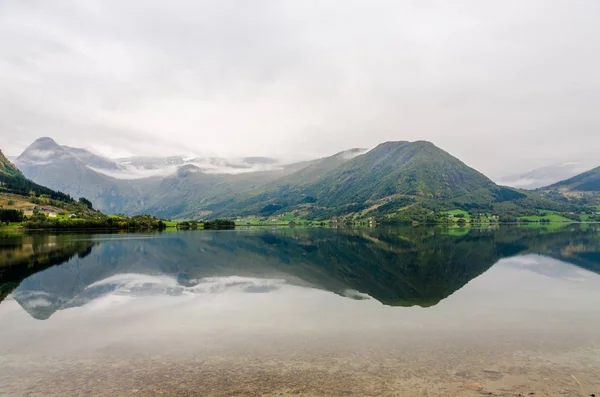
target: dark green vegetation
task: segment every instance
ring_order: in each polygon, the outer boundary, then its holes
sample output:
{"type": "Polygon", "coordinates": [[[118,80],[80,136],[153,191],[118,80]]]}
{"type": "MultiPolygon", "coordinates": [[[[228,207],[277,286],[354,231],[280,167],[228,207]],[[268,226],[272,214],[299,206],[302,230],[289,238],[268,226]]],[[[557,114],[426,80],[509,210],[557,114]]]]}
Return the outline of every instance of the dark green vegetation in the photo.
{"type": "MultiPolygon", "coordinates": [[[[292,284],[323,289],[354,299],[375,299],[387,305],[409,306],[416,305],[426,307],[435,305],[487,270],[500,259],[522,254],[542,254],[600,273],[600,234],[595,228],[578,225],[567,225],[560,227],[502,227],[491,229],[481,229],[429,227],[374,229],[266,229],[228,233],[207,233],[185,232],[156,234],[145,239],[91,238],[81,235],[72,236],[64,235],[46,237],[73,254],[71,238],[79,243],[87,240],[96,245],[90,255],[86,246],[80,247],[85,254],[77,260],[73,259],[24,280],[12,295],[34,318],[47,319],[55,310],[84,304],[120,287],[118,277],[93,288],[88,286],[119,274],[168,275],[177,280],[178,288],[194,288],[206,278],[235,276],[283,279],[292,284]],[[51,304],[39,307],[36,298],[43,297],[51,304]],[[141,252],[144,260],[138,260],[141,252]]],[[[20,244],[32,254],[40,251],[35,244],[46,244],[49,240],[27,240],[32,236],[25,236],[20,244]]],[[[533,271],[547,272],[552,269],[532,267],[533,271]]],[[[11,289],[21,281],[12,280],[11,289]]]]}
{"type": "Polygon", "coordinates": [[[4,223],[11,222],[22,222],[24,218],[24,216],[23,211],[14,209],[0,209],[0,222],[4,223]]]}
{"type": "Polygon", "coordinates": [[[182,229],[185,230],[189,229],[193,230],[202,229],[234,229],[236,225],[234,221],[229,220],[225,219],[216,219],[214,220],[201,222],[199,221],[189,221],[175,222],[174,226],[178,229],[182,229]]]}
{"type": "Polygon", "coordinates": [[[235,222],[230,220],[222,219],[216,219],[212,221],[205,221],[203,224],[204,229],[234,229],[235,227],[235,222]]]}
{"type": "Polygon", "coordinates": [[[130,217],[115,217],[109,216],[99,213],[95,215],[83,218],[69,218],[65,219],[55,218],[50,218],[43,214],[32,215],[23,225],[25,229],[40,229],[63,230],[89,229],[112,230],[163,230],[167,227],[165,221],[148,215],[137,215],[130,217]]]}
{"type": "MultiPolygon", "coordinates": [[[[379,223],[448,223],[447,211],[460,210],[468,214],[463,223],[513,222],[531,217],[547,220],[546,213],[592,216],[594,201],[569,198],[557,193],[520,190],[499,186],[485,176],[429,142],[386,142],[367,152],[361,149],[354,149],[325,158],[283,166],[269,171],[242,173],[236,175],[207,173],[195,165],[182,165],[170,176],[127,180],[118,180],[95,170],[99,168],[110,170],[119,167],[116,163],[83,150],[61,146],[49,138],[36,140],[17,160],[27,176],[54,188],[60,188],[76,197],[87,197],[101,210],[110,213],[140,214],[148,213],[161,218],[191,220],[259,216],[264,221],[286,217],[323,221],[336,216],[346,222],[375,220],[379,223]],[[45,153],[42,159],[38,153],[45,153]]],[[[576,220],[588,220],[578,216],[576,220]]]]}

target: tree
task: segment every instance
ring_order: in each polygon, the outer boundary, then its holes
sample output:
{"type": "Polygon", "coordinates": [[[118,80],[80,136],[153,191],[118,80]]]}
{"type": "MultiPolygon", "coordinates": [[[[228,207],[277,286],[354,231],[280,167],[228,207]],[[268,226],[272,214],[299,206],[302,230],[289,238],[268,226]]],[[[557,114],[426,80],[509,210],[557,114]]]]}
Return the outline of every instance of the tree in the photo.
{"type": "Polygon", "coordinates": [[[23,211],[12,209],[0,209],[0,222],[22,222],[23,220],[23,211]]]}
{"type": "Polygon", "coordinates": [[[87,199],[84,197],[80,197],[79,199],[79,203],[80,203],[87,206],[87,208],[92,209],[93,209],[93,207],[92,202],[87,199]]]}

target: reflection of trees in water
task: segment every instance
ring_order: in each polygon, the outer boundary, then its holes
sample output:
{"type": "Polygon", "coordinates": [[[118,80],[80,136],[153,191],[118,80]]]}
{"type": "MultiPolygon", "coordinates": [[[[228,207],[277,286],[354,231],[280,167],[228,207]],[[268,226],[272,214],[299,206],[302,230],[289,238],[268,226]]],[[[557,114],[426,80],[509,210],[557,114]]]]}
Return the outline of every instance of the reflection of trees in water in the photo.
{"type": "MultiPolygon", "coordinates": [[[[418,305],[425,307],[435,305],[487,270],[501,258],[530,253],[546,255],[600,273],[600,240],[594,228],[571,225],[558,228],[530,227],[502,227],[494,229],[395,228],[385,229],[277,229],[219,233],[201,232],[167,234],[151,239],[104,241],[91,253],[92,243],[80,242],[62,246],[72,251],[64,252],[63,263],[76,252],[82,260],[69,262],[29,278],[19,289],[21,297],[28,292],[42,292],[56,299],[56,307],[49,308],[46,317],[94,283],[116,274],[165,274],[173,276],[184,288],[205,277],[238,276],[287,279],[287,283],[325,289],[345,296],[362,297],[347,291],[359,291],[387,305],[407,306],[418,305]]],[[[60,262],[61,258],[56,256],[52,264],[60,262]]],[[[27,277],[34,269],[19,276],[27,277]]]]}
{"type": "Polygon", "coordinates": [[[72,241],[66,236],[36,234],[34,235],[13,235],[4,237],[0,242],[0,259],[2,264],[0,268],[0,302],[14,290],[26,278],[33,274],[52,266],[61,264],[75,257],[84,258],[91,254],[94,243],[89,241],[72,241]]]}

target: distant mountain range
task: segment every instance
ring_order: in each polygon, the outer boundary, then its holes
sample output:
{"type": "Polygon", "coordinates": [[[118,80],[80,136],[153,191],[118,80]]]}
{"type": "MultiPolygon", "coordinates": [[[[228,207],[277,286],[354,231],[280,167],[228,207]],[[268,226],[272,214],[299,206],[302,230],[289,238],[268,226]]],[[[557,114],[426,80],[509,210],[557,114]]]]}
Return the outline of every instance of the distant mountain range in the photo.
{"type": "Polygon", "coordinates": [[[563,181],[554,184],[545,188],[545,190],[553,190],[577,192],[600,192],[600,166],[591,170],[585,172],[563,181]]]}
{"type": "Polygon", "coordinates": [[[584,160],[582,161],[561,163],[538,168],[528,172],[497,178],[495,180],[498,184],[524,189],[536,189],[551,185],[582,173],[598,165],[598,162],[584,160]]]}
{"type": "Polygon", "coordinates": [[[87,197],[103,212],[133,214],[146,213],[171,219],[229,217],[255,215],[267,216],[291,212],[310,218],[350,215],[354,217],[378,216],[397,213],[405,208],[418,204],[433,210],[460,208],[492,211],[500,207],[506,211],[527,208],[563,209],[564,205],[543,197],[537,193],[517,190],[497,185],[485,176],[429,142],[386,142],[371,150],[352,149],[324,158],[292,164],[281,164],[275,159],[260,157],[248,157],[235,160],[218,158],[148,157],[134,157],[112,160],[83,149],[61,146],[50,138],[39,138],[16,159],[16,163],[26,176],[40,184],[65,192],[75,197],[87,197]]]}

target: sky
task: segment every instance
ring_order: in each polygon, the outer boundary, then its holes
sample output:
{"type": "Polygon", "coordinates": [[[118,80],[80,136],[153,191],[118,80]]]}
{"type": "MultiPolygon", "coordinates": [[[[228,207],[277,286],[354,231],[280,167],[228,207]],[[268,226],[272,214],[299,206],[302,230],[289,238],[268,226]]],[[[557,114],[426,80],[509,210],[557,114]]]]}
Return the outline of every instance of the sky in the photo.
{"type": "Polygon", "coordinates": [[[16,156],[39,136],[50,136],[63,145],[82,147],[112,157],[135,155],[171,155],[270,156],[291,161],[325,156],[353,147],[371,148],[384,141],[428,140],[488,175],[505,175],[559,162],[596,159],[600,142],[600,1],[585,1],[433,1],[321,0],[317,1],[91,0],[4,0],[0,2],[0,150],[16,156]]]}

